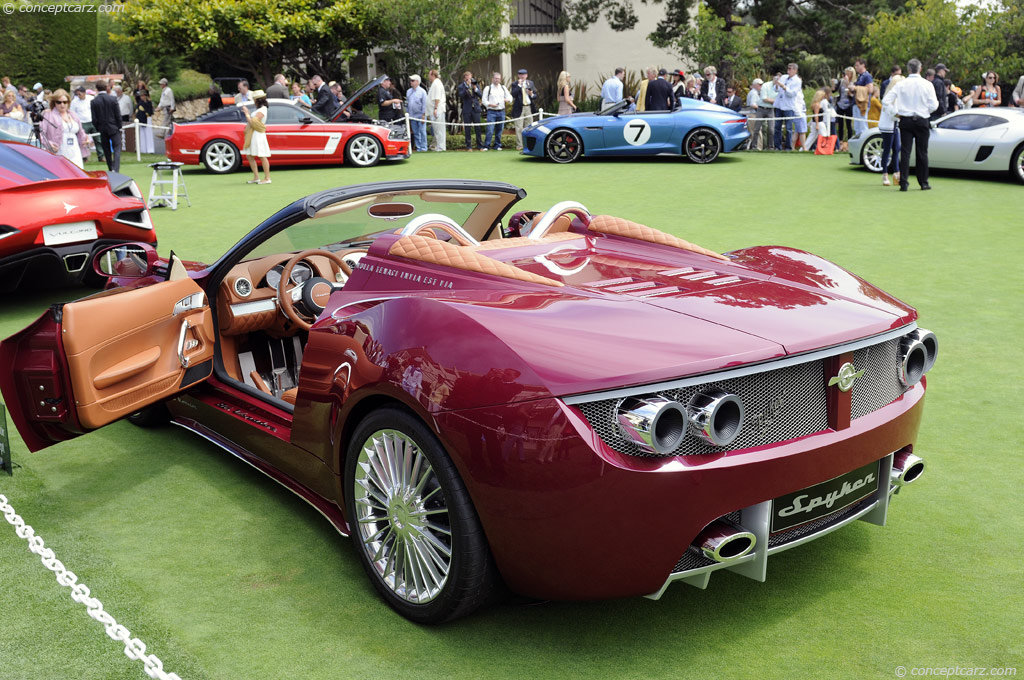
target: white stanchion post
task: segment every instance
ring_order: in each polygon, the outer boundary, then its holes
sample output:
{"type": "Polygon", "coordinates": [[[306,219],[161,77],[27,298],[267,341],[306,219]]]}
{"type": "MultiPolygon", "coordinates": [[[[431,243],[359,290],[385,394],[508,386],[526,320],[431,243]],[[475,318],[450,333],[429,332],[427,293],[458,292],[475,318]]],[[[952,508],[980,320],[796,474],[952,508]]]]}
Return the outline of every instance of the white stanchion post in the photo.
{"type": "Polygon", "coordinates": [[[408,111],[405,111],[405,123],[407,135],[410,145],[410,155],[414,148],[414,141],[412,138],[410,118],[408,111]]]}
{"type": "Polygon", "coordinates": [[[140,127],[140,123],[136,120],[133,125],[134,129],[135,143],[136,148],[137,162],[141,162],[141,148],[140,127]]]}

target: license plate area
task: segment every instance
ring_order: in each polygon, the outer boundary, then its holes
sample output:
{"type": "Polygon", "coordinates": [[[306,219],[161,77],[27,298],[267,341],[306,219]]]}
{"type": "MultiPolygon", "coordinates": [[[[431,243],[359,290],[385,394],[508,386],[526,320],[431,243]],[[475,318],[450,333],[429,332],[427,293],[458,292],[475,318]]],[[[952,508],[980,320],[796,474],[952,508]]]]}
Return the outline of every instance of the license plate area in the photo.
{"type": "Polygon", "coordinates": [[[52,246],[96,240],[98,235],[95,222],[90,220],[52,225],[42,227],[43,241],[46,246],[52,246]]]}
{"type": "Polygon", "coordinates": [[[879,487],[879,463],[876,461],[827,481],[774,499],[772,506],[770,533],[775,533],[788,530],[843,509],[875,493],[879,487]]]}

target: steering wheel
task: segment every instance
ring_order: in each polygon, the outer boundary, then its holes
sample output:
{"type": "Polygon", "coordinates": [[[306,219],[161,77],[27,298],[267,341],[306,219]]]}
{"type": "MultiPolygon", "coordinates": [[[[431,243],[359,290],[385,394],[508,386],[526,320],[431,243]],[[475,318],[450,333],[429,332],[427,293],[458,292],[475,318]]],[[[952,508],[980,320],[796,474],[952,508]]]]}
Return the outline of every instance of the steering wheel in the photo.
{"type": "Polygon", "coordinates": [[[277,289],[277,301],[284,315],[301,329],[309,331],[313,323],[304,320],[295,307],[298,302],[303,312],[315,320],[322,312],[332,292],[341,287],[324,278],[316,276],[290,290],[286,290],[293,269],[298,262],[312,256],[320,256],[328,259],[337,266],[340,271],[348,277],[352,276],[352,268],[336,253],[320,249],[311,249],[298,253],[288,260],[283,269],[277,289]]]}
{"type": "MultiPolygon", "coordinates": [[[[422,224],[413,230],[410,235],[417,235],[426,230],[438,229],[449,235],[455,242],[462,246],[468,246],[479,245],[469,240],[449,225],[440,221],[433,221],[422,224]]],[[[432,234],[430,236],[436,238],[436,235],[432,234]]]]}

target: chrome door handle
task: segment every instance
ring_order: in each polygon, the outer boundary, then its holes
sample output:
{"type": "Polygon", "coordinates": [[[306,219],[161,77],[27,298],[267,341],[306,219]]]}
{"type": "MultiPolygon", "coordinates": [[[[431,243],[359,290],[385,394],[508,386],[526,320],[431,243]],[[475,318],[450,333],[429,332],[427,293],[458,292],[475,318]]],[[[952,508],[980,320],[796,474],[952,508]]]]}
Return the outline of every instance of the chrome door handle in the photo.
{"type": "Polygon", "coordinates": [[[177,351],[179,361],[182,367],[187,369],[190,364],[190,359],[185,356],[185,350],[193,348],[198,345],[198,341],[191,339],[186,342],[186,334],[190,327],[188,320],[183,320],[182,324],[180,328],[177,351]]]}

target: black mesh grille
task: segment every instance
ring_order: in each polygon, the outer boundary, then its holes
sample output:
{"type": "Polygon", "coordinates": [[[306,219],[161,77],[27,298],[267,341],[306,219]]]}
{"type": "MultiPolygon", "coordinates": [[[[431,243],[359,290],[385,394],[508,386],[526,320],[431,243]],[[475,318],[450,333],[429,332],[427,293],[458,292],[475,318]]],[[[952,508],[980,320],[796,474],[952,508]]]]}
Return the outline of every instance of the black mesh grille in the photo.
{"type": "Polygon", "coordinates": [[[895,339],[890,341],[855,351],[853,363],[857,371],[864,370],[864,374],[855,381],[851,393],[851,419],[862,417],[894,401],[905,391],[899,380],[899,349],[900,339],[895,339]]]}
{"type": "MultiPolygon", "coordinates": [[[[824,361],[816,360],[726,380],[710,382],[678,389],[661,390],[660,394],[685,406],[694,394],[709,387],[716,387],[739,396],[745,405],[745,421],[741,434],[727,447],[715,447],[691,434],[687,435],[679,447],[669,455],[693,455],[719,453],[786,441],[827,429],[828,423],[824,361]]],[[[898,339],[855,351],[854,365],[859,372],[862,368],[866,371],[854,384],[852,396],[852,418],[863,416],[890,403],[904,393],[898,378],[898,339]]],[[[619,433],[615,411],[620,399],[615,398],[578,404],[591,426],[606,444],[620,453],[639,456],[659,455],[646,452],[619,433]]]]}

